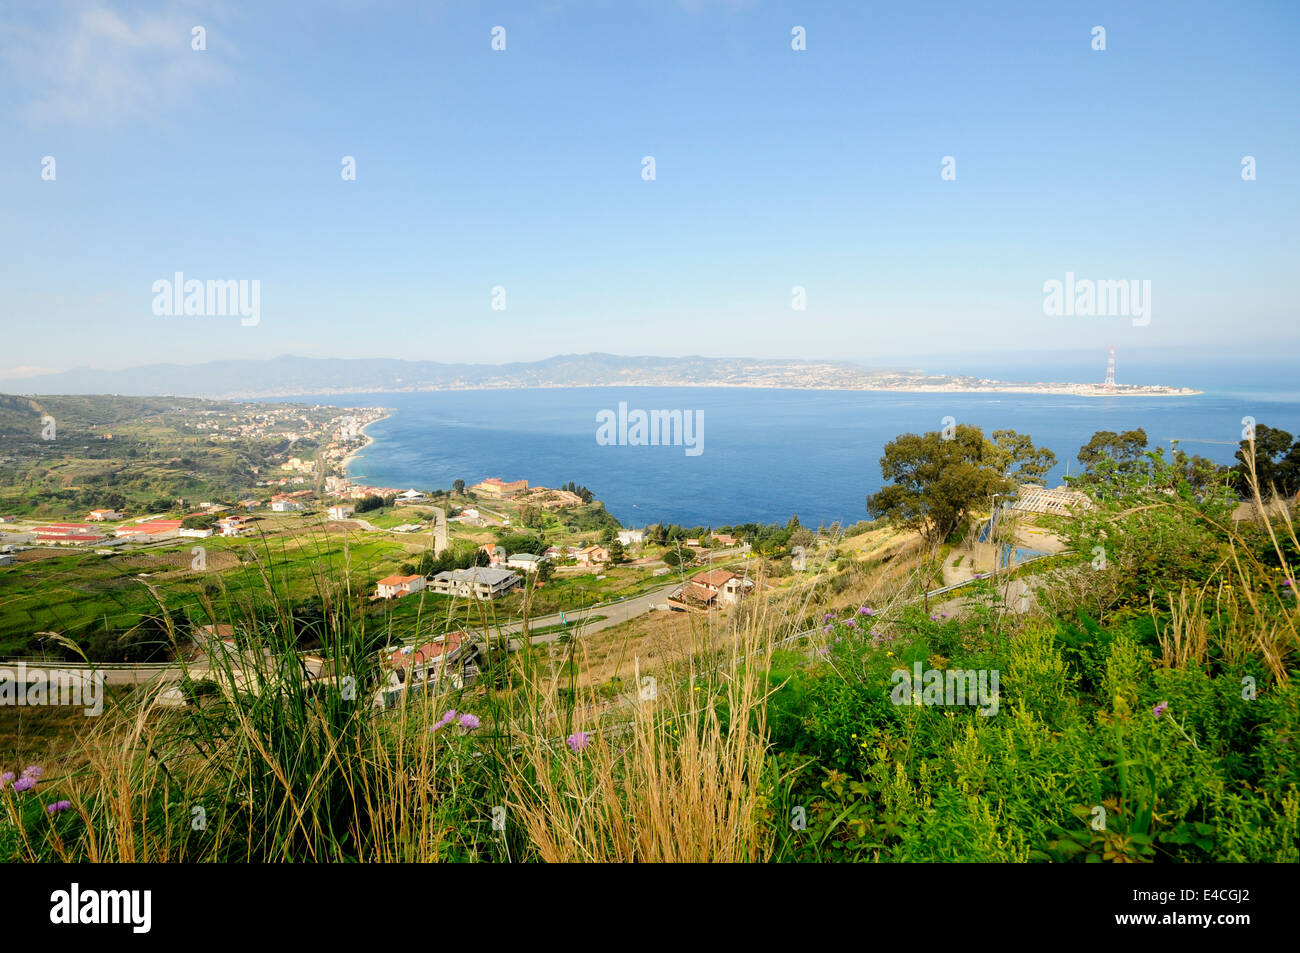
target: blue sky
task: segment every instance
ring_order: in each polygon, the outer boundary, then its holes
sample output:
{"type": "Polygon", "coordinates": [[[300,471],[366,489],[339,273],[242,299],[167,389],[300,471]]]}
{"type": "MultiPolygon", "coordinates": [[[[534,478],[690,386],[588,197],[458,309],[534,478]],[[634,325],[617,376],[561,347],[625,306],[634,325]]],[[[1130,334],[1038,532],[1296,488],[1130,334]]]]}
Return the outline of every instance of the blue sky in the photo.
{"type": "Polygon", "coordinates": [[[907,361],[941,371],[946,355],[1118,347],[1203,355],[1297,344],[1299,5],[1280,3],[792,3],[733,0],[532,1],[410,4],[10,3],[0,10],[0,379],[20,368],[58,369],[292,354],[498,362],[585,351],[907,361]],[[1083,278],[1151,280],[1151,324],[1136,328],[1127,317],[1044,316],[1042,283],[1070,271],[1083,278]],[[154,316],[152,284],[179,271],[194,278],[260,280],[262,319],[154,316]],[[793,286],[807,288],[807,311],[791,310],[793,286]],[[340,178],[342,156],[356,157],[356,181],[340,178]],[[191,50],[192,26],[206,28],[206,51],[191,50]],[[492,287],[506,287],[506,311],[491,310],[492,287]],[[793,26],[806,28],[807,50],[791,50],[793,26]],[[1091,49],[1093,26],[1106,27],[1106,51],[1091,49]],[[941,159],[956,158],[956,181],[941,180],[941,159]],[[495,25],[506,27],[506,51],[490,49],[495,25]],[[1241,161],[1254,155],[1258,179],[1242,181],[1241,161]],[[655,156],[656,181],[641,179],[644,155],[655,156]],[[57,179],[41,180],[44,156],[55,157],[57,179]]]}

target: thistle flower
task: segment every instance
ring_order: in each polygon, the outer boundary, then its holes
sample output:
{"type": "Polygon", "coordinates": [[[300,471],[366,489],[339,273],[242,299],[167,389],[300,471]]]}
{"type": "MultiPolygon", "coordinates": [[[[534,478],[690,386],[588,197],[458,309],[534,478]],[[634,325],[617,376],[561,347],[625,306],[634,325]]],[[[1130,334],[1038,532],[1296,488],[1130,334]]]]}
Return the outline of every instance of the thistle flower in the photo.
{"type": "Polygon", "coordinates": [[[1162,701],[1154,706],[1152,710],[1155,718],[1159,719],[1169,707],[1169,703],[1166,701],[1162,701]]]}
{"type": "Polygon", "coordinates": [[[35,778],[24,776],[13,782],[13,790],[16,792],[22,792],[34,788],[37,782],[35,778]]]}
{"type": "Polygon", "coordinates": [[[16,776],[14,772],[8,771],[0,775],[0,787],[2,787],[13,781],[16,776]]]}
{"type": "Polygon", "coordinates": [[[577,752],[587,747],[590,743],[591,738],[589,733],[580,731],[572,734],[566,739],[566,744],[568,744],[572,751],[577,752]]]}
{"type": "Polygon", "coordinates": [[[858,623],[856,619],[850,617],[845,623],[846,627],[853,628],[857,628],[858,623]]]}
{"type": "Polygon", "coordinates": [[[859,608],[858,613],[859,615],[872,616],[875,614],[875,610],[872,608],[867,606],[863,606],[859,608]]]}
{"type": "Polygon", "coordinates": [[[40,766],[32,765],[25,768],[22,776],[26,778],[39,779],[44,773],[44,768],[40,766]]]}
{"type": "Polygon", "coordinates": [[[480,725],[480,719],[475,715],[467,713],[462,715],[459,720],[459,724],[464,728],[468,730],[477,729],[480,725]]]}
{"type": "Polygon", "coordinates": [[[52,814],[58,813],[70,808],[72,805],[71,801],[65,800],[60,800],[47,805],[46,809],[47,813],[52,814]]]}

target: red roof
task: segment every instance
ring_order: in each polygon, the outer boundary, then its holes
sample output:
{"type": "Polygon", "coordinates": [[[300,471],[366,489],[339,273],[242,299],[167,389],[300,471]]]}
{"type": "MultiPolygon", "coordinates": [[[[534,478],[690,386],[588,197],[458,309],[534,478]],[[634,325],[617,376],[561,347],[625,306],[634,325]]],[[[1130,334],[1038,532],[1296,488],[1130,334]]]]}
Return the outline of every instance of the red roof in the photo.
{"type": "Polygon", "coordinates": [[[120,527],[117,531],[119,535],[126,533],[139,533],[152,534],[172,531],[181,527],[183,521],[177,520],[161,520],[141,523],[120,527]]]}
{"type": "Polygon", "coordinates": [[[408,583],[420,578],[419,574],[406,576],[394,575],[380,580],[378,585],[383,586],[396,586],[408,583]]]}
{"type": "Polygon", "coordinates": [[[52,533],[38,533],[36,538],[46,540],[68,540],[84,542],[97,541],[107,538],[102,535],[94,534],[74,534],[52,533]]]}
{"type": "Polygon", "coordinates": [[[385,660],[388,666],[394,668],[402,668],[420,665],[458,649],[466,637],[466,633],[459,631],[449,633],[438,640],[429,642],[414,648],[404,647],[391,653],[385,660]]]}

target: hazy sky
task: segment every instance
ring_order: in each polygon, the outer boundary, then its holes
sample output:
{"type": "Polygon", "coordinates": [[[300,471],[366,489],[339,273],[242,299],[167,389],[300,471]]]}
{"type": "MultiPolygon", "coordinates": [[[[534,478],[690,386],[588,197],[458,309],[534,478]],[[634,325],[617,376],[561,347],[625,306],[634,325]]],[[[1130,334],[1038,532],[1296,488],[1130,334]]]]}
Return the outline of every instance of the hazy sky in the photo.
{"type": "Polygon", "coordinates": [[[976,351],[1130,347],[1212,350],[1267,342],[1270,352],[1297,344],[1300,3],[907,3],[668,0],[387,3],[19,3],[0,7],[0,378],[19,367],[51,369],[294,354],[498,362],[593,350],[633,354],[818,357],[872,361],[976,351]],[[153,283],[180,271],[188,278],[260,281],[260,323],[246,327],[235,317],[155,316],[153,283]],[[1072,272],[1080,279],[1151,281],[1150,324],[1122,316],[1044,315],[1044,283],[1072,272]],[[341,178],[343,156],[355,156],[356,181],[341,178]],[[1254,156],[1257,179],[1242,180],[1242,157],[1254,156]],[[793,287],[806,288],[806,311],[792,309],[793,287]],[[493,27],[505,27],[506,50],[492,50],[493,27]],[[792,50],[793,27],[804,27],[807,50],[792,50]],[[493,287],[505,287],[505,311],[492,310],[493,287]],[[206,50],[194,51],[192,27],[204,27],[206,50]],[[656,179],[644,180],[642,157],[654,156],[656,179]],[[941,178],[945,155],[955,159],[955,181],[941,178]],[[1105,51],[1093,50],[1096,25],[1105,27],[1105,51]],[[42,179],[44,157],[55,158],[55,179],[42,179]]]}

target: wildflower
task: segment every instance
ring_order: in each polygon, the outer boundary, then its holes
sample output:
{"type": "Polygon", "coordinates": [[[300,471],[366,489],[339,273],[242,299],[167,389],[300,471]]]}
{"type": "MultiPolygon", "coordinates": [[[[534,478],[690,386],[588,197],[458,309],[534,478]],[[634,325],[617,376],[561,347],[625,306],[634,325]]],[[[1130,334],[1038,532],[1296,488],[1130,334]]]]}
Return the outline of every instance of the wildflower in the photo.
{"type": "Polygon", "coordinates": [[[13,781],[15,777],[15,773],[11,771],[0,774],[0,787],[2,787],[13,781]]]}
{"type": "Polygon", "coordinates": [[[44,773],[43,767],[32,765],[24,769],[23,777],[38,780],[44,773]]]}
{"type": "Polygon", "coordinates": [[[845,622],[845,625],[850,628],[857,628],[858,623],[856,619],[851,618],[845,622]]]}
{"type": "Polygon", "coordinates": [[[823,657],[829,655],[830,649],[827,647],[822,647],[818,649],[818,654],[823,657]]]}
{"type": "Polygon", "coordinates": [[[1169,703],[1166,701],[1162,701],[1154,706],[1152,710],[1155,718],[1159,719],[1169,707],[1169,703]]]}
{"type": "Polygon", "coordinates": [[[71,807],[72,805],[70,801],[66,800],[60,800],[47,805],[46,809],[47,813],[52,814],[58,813],[71,807]]]}
{"type": "Polygon", "coordinates": [[[468,730],[474,730],[480,726],[480,720],[477,716],[467,713],[462,715],[459,720],[460,726],[468,730]]]}
{"type": "MultiPolygon", "coordinates": [[[[445,712],[440,720],[430,727],[430,733],[434,733],[451,724],[456,718],[457,714],[456,710],[452,709],[445,712]]],[[[477,728],[477,718],[475,726],[477,728]]],[[[466,716],[470,718],[475,716],[466,716]]]]}
{"type": "Polygon", "coordinates": [[[931,621],[938,621],[941,617],[937,614],[933,614],[933,612],[930,616],[931,621]]]}
{"type": "Polygon", "coordinates": [[[831,621],[833,618],[833,614],[828,612],[824,616],[824,621],[831,621]]]}
{"type": "Polygon", "coordinates": [[[590,737],[589,733],[580,731],[572,734],[566,739],[566,744],[568,744],[572,751],[577,752],[588,746],[590,742],[590,737]]]}
{"type": "Polygon", "coordinates": [[[889,651],[886,653],[888,657],[892,657],[894,653],[891,651],[889,651]]]}
{"type": "Polygon", "coordinates": [[[832,631],[833,627],[831,624],[827,624],[824,628],[824,631],[829,634],[832,631]]]}
{"type": "Polygon", "coordinates": [[[1293,580],[1289,578],[1283,580],[1282,585],[1285,587],[1289,587],[1293,586],[1293,580]]]}
{"type": "Polygon", "coordinates": [[[25,776],[20,778],[13,783],[13,790],[19,793],[34,788],[37,782],[35,778],[25,776]]]}
{"type": "Polygon", "coordinates": [[[859,615],[872,616],[874,615],[874,609],[866,606],[859,607],[858,613],[859,615]]]}

